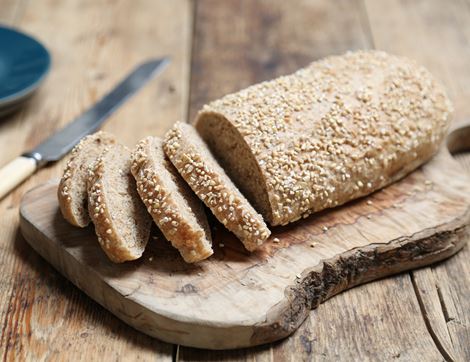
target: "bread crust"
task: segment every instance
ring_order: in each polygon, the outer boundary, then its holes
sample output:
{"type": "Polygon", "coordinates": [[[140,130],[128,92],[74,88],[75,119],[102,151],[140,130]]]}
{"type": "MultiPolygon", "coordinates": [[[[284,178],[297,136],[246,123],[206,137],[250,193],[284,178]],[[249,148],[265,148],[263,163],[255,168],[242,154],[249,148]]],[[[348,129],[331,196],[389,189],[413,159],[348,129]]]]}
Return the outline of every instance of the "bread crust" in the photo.
{"type": "Polygon", "coordinates": [[[59,206],[63,217],[71,224],[78,227],[85,227],[91,222],[87,209],[87,200],[86,181],[89,166],[88,161],[96,159],[105,147],[116,142],[115,138],[111,134],[101,131],[99,131],[82,139],[73,149],[64,171],[58,187],[58,193],[57,191],[59,206]]]}
{"type": "Polygon", "coordinates": [[[93,165],[89,168],[89,177],[87,181],[88,191],[88,208],[90,217],[93,222],[98,239],[100,245],[110,260],[116,263],[120,263],[140,258],[145,248],[150,234],[151,224],[151,219],[146,210],[137,193],[135,182],[131,174],[130,167],[130,150],[121,145],[116,144],[105,149],[93,165]],[[109,191],[106,178],[111,178],[116,182],[118,177],[123,178],[122,182],[130,182],[126,196],[130,196],[135,202],[133,210],[128,210],[124,204],[120,210],[110,208],[109,191]],[[120,169],[118,173],[113,173],[109,171],[110,163],[110,156],[112,152],[124,152],[128,158],[128,167],[120,169]],[[131,224],[135,225],[135,232],[127,229],[123,231],[123,225],[118,225],[119,221],[116,221],[118,212],[126,212],[131,224]],[[136,245],[130,245],[130,239],[136,239],[136,245]]]}
{"type": "Polygon", "coordinates": [[[198,262],[207,258],[213,254],[209,225],[201,202],[186,184],[163,153],[162,140],[155,137],[147,137],[139,142],[132,155],[132,164],[131,171],[137,183],[137,190],[148,211],[163,234],[180,253],[186,263],[198,262]]]}
{"type": "Polygon", "coordinates": [[[209,151],[192,126],[179,122],[166,134],[163,146],[166,154],[181,175],[195,193],[211,210],[218,220],[241,240],[247,250],[252,251],[264,243],[269,236],[270,232],[260,214],[257,213],[251,205],[226,175],[224,171],[211,156],[209,151]]]}
{"type": "Polygon", "coordinates": [[[290,75],[254,85],[236,93],[228,95],[205,106],[198,114],[195,125],[202,137],[211,147],[230,176],[271,225],[283,225],[327,208],[333,207],[373,192],[401,178],[432,157],[438,149],[448,129],[452,114],[452,106],[443,88],[427,70],[406,59],[377,51],[359,51],[320,60],[290,75]],[[250,169],[252,184],[247,184],[243,178],[246,174],[240,166],[240,159],[231,152],[223,152],[227,144],[218,129],[234,127],[239,135],[237,143],[242,151],[249,152],[257,166],[250,169]],[[256,184],[262,184],[265,189],[257,188],[256,184]]]}

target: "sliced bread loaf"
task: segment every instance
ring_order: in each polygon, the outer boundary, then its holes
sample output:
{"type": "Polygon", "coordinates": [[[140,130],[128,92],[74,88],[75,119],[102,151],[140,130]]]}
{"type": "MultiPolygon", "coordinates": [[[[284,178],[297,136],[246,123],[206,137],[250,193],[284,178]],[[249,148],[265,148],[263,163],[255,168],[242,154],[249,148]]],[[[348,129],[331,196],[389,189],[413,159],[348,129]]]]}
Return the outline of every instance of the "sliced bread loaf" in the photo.
{"type": "Polygon", "coordinates": [[[87,186],[88,168],[96,159],[107,146],[115,143],[115,138],[111,135],[101,131],[83,138],[79,144],[72,150],[71,155],[59,184],[58,191],[58,199],[61,212],[64,218],[73,225],[80,227],[85,227],[89,224],[90,220],[87,208],[87,186]]]}
{"type": "Polygon", "coordinates": [[[217,162],[205,144],[191,125],[179,122],[166,134],[164,145],[164,151],[178,171],[196,194],[211,210],[218,220],[241,240],[247,250],[252,251],[259,247],[269,237],[270,233],[260,214],[258,214],[247,200],[240,192],[217,162]]]}
{"type": "Polygon", "coordinates": [[[272,226],[295,221],[314,212],[339,205],[377,190],[401,178],[432,157],[438,149],[450,123],[453,108],[440,83],[425,69],[406,59],[377,51],[360,51],[317,61],[293,74],[258,84],[215,101],[204,107],[197,117],[195,127],[234,182],[272,226]]]}
{"type": "Polygon", "coordinates": [[[112,261],[118,263],[139,258],[143,253],[149,237],[151,226],[151,218],[137,192],[136,183],[131,173],[131,153],[129,148],[116,144],[107,147],[89,170],[88,187],[88,206],[90,217],[94,224],[99,243],[106,254],[112,261]]]}
{"type": "Polygon", "coordinates": [[[180,253],[184,260],[189,263],[197,262],[207,258],[212,254],[210,228],[205,214],[203,205],[181,177],[163,152],[162,140],[156,137],[147,137],[140,141],[132,155],[132,165],[131,170],[137,182],[137,190],[153,219],[164,235],[180,253]]]}

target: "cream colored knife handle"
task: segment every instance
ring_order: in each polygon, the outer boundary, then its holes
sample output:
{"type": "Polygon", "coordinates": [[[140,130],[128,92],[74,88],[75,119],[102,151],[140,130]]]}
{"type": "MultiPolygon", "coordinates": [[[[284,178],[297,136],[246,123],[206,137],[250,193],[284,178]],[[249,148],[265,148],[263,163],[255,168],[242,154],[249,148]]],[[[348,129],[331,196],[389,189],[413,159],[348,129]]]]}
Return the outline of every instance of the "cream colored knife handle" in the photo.
{"type": "Polygon", "coordinates": [[[1,199],[17,186],[34,173],[37,167],[37,163],[35,159],[27,157],[20,156],[15,159],[0,169],[0,199],[1,199]]]}

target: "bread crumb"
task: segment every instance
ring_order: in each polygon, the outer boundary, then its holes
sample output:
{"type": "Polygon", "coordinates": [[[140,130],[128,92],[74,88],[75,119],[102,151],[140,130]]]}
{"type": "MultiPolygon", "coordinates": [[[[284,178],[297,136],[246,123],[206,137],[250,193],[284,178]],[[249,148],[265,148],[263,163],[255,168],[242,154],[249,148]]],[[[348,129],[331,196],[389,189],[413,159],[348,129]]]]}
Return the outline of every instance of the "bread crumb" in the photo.
{"type": "Polygon", "coordinates": [[[219,247],[223,248],[225,245],[223,243],[219,243],[219,247]]]}
{"type": "Polygon", "coordinates": [[[297,274],[296,277],[297,279],[301,279],[301,274],[297,274]]]}
{"type": "Polygon", "coordinates": [[[373,203],[371,200],[367,200],[367,205],[372,205],[373,203]]]}
{"type": "Polygon", "coordinates": [[[148,259],[150,262],[153,261],[153,256],[149,257],[148,259]]]}
{"type": "Polygon", "coordinates": [[[327,226],[323,226],[322,230],[324,231],[322,232],[327,232],[328,231],[328,227],[327,226]]]}
{"type": "Polygon", "coordinates": [[[278,239],[277,237],[273,239],[273,243],[279,243],[280,242],[279,237],[278,239]]]}

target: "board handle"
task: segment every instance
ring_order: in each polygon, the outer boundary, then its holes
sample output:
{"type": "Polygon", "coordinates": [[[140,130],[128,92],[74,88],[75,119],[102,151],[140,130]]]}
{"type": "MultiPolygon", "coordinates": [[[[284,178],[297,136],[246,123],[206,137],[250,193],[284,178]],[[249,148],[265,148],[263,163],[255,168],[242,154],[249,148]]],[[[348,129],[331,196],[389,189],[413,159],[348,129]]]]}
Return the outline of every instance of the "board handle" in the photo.
{"type": "Polygon", "coordinates": [[[465,120],[464,122],[460,122],[451,128],[447,137],[447,147],[450,153],[453,154],[461,152],[470,150],[470,120],[465,120]]]}
{"type": "Polygon", "coordinates": [[[0,200],[5,196],[18,185],[34,173],[37,168],[37,163],[35,159],[28,157],[20,156],[10,162],[4,166],[0,170],[0,200]]]}

